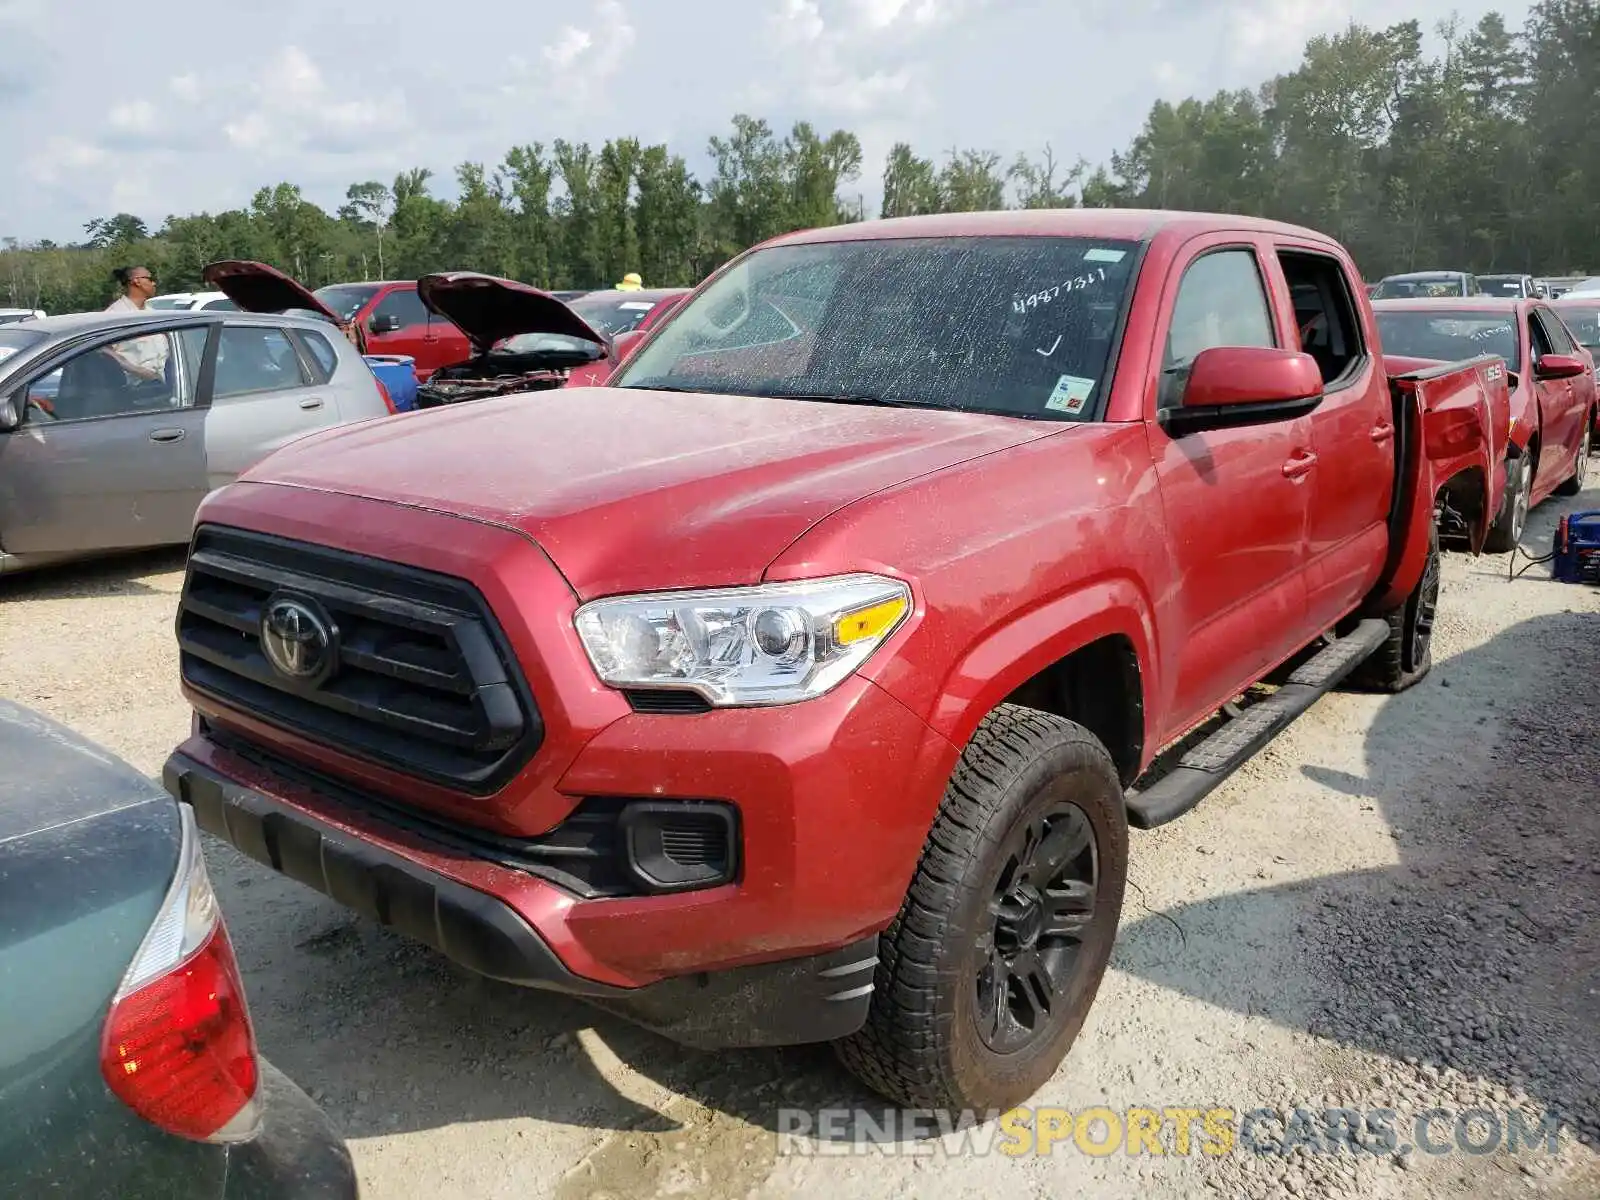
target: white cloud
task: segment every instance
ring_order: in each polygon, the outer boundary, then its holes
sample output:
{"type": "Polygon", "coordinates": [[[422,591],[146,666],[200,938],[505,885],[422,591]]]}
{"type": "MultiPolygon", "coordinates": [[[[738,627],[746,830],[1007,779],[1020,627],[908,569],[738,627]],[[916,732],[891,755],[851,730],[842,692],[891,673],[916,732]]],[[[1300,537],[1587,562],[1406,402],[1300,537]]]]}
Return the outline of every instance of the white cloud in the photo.
{"type": "Polygon", "coordinates": [[[783,0],[781,7],[770,19],[778,38],[786,42],[803,43],[815,41],[824,34],[826,26],[815,0],[783,0]]]}
{"type": "Polygon", "coordinates": [[[593,37],[588,31],[567,26],[560,31],[556,41],[542,49],[541,56],[548,66],[558,71],[570,69],[593,44],[593,37]]]}
{"type": "Polygon", "coordinates": [[[193,103],[200,99],[202,89],[198,78],[193,73],[172,77],[168,82],[168,87],[173,96],[179,100],[188,103],[193,103]]]}
{"type": "Polygon", "coordinates": [[[537,82],[539,89],[569,108],[588,104],[618,72],[635,44],[637,31],[627,11],[619,0],[598,0],[588,27],[563,26],[552,41],[541,48],[537,82]]]}
{"type": "Polygon", "coordinates": [[[274,54],[260,69],[255,83],[244,92],[254,105],[225,119],[220,127],[228,142],[238,150],[284,154],[300,151],[340,151],[356,149],[395,134],[404,126],[406,107],[404,94],[392,89],[376,97],[363,94],[359,83],[347,85],[353,94],[349,99],[335,92],[317,64],[303,48],[289,44],[274,54]]]}
{"type": "Polygon", "coordinates": [[[156,122],[156,110],[152,104],[142,99],[113,105],[108,115],[108,120],[113,129],[127,132],[147,133],[154,129],[156,122]]]}
{"type": "Polygon", "coordinates": [[[71,137],[57,136],[49,139],[41,151],[29,161],[29,173],[36,182],[47,185],[62,183],[72,176],[104,164],[109,157],[106,151],[92,143],[71,137]]]}

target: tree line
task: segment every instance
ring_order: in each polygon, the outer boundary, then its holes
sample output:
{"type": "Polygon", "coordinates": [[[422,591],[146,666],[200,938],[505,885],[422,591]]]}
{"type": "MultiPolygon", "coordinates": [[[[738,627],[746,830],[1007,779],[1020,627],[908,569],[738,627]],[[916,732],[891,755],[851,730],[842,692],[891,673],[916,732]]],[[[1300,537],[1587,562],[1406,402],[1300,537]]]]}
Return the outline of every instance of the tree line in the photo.
{"type": "MultiPolygon", "coordinates": [[[[1321,229],[1349,245],[1366,277],[1422,267],[1567,275],[1600,271],[1600,0],[1537,0],[1519,31],[1493,12],[1469,28],[1452,19],[1436,29],[1438,50],[1427,54],[1418,20],[1374,28],[1357,24],[1307,43],[1299,67],[1258,87],[1153,105],[1139,133],[1107,165],[1057,161],[1051,148],[1010,161],[990,149],[960,149],[923,157],[909,143],[893,146],[883,169],[882,217],[1016,207],[1161,207],[1264,215],[1321,229]]],[[[854,133],[798,123],[784,135],[759,118],[740,115],[708,144],[709,172],[699,179],[671,148],[618,137],[598,147],[559,140],[513,147],[499,164],[464,163],[455,168],[456,198],[439,198],[427,167],[349,186],[345,204],[330,214],[288,181],[260,189],[243,209],[169,217],[156,229],[126,212],[89,222],[78,245],[5,239],[0,255],[0,294],[8,305],[77,312],[107,303],[112,267],[137,260],[155,269],[168,291],[198,287],[201,266],[220,257],[266,260],[314,286],[351,279],[410,277],[445,269],[476,269],[553,288],[604,287],[635,270],[652,286],[693,284],[743,248],[789,230],[864,219],[861,145],[854,133]]]]}

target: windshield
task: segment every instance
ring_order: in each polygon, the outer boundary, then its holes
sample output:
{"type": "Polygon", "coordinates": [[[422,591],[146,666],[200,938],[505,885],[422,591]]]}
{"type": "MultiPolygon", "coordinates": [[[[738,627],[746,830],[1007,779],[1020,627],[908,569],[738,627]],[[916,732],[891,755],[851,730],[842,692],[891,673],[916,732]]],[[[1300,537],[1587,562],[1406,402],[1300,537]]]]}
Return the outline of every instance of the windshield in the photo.
{"type": "Polygon", "coordinates": [[[1382,280],[1370,298],[1375,299],[1461,297],[1466,294],[1464,280],[1458,276],[1434,278],[1393,278],[1382,280]]]}
{"type": "Polygon", "coordinates": [[[624,291],[613,294],[605,293],[593,293],[568,302],[571,309],[577,313],[597,331],[612,337],[637,328],[658,302],[659,298],[639,298],[637,294],[624,291]]]}
{"type": "Polygon", "coordinates": [[[378,290],[377,286],[343,285],[333,285],[316,290],[313,295],[342,321],[347,322],[352,321],[362,307],[376,295],[378,290]]]}
{"type": "Polygon", "coordinates": [[[1580,303],[1558,302],[1553,306],[1578,343],[1591,350],[1600,350],[1600,296],[1593,301],[1580,303]]]}
{"type": "Polygon", "coordinates": [[[493,347],[493,352],[517,355],[552,354],[570,354],[578,356],[587,361],[593,361],[606,356],[606,348],[591,341],[567,335],[548,333],[530,333],[518,335],[505,339],[493,347]]]}
{"type": "Polygon", "coordinates": [[[1511,371],[1520,371],[1520,346],[1514,314],[1469,310],[1375,311],[1383,351],[1388,354],[1452,362],[1488,353],[1503,357],[1511,371]]]}
{"type": "Polygon", "coordinates": [[[1517,276],[1484,276],[1479,278],[1482,291],[1488,295],[1502,297],[1522,297],[1528,294],[1522,278],[1517,276]]]}
{"type": "Polygon", "coordinates": [[[617,386],[892,403],[1029,417],[1086,417],[1110,384],[1103,378],[1136,258],[1136,242],[1064,237],[951,237],[844,241],[778,246],[756,251],[723,273],[696,298],[685,303],[614,379],[617,386]]]}
{"type": "Polygon", "coordinates": [[[46,334],[20,329],[8,324],[4,327],[0,327],[0,375],[4,375],[8,369],[8,361],[46,339],[46,334]]]}

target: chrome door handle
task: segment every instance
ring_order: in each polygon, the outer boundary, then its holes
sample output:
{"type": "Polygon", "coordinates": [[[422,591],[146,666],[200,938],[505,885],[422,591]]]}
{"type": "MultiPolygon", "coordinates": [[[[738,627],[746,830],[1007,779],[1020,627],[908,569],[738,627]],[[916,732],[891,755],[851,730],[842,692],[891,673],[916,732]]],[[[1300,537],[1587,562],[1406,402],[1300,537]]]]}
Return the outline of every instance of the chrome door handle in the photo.
{"type": "Polygon", "coordinates": [[[301,400],[299,404],[300,409],[308,411],[323,408],[324,402],[322,398],[307,398],[301,400]]]}
{"type": "Polygon", "coordinates": [[[186,436],[186,430],[179,428],[163,428],[152,431],[149,435],[151,441],[165,443],[173,443],[183,440],[186,436]]]}

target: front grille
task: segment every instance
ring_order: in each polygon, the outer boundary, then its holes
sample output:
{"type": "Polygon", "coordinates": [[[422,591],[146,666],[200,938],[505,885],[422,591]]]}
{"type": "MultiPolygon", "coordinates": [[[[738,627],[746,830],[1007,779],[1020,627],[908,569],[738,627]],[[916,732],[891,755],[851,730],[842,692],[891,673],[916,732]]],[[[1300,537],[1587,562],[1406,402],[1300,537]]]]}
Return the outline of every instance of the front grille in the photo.
{"type": "Polygon", "coordinates": [[[232,708],[381,766],[474,794],[487,794],[504,785],[536,750],[544,733],[537,707],[487,603],[472,585],[457,578],[286,539],[210,525],[196,531],[177,620],[182,677],[196,690],[232,708]],[[264,653],[261,637],[262,614],[276,592],[319,605],[339,631],[333,671],[313,681],[295,679],[277,670],[264,653]]]}

